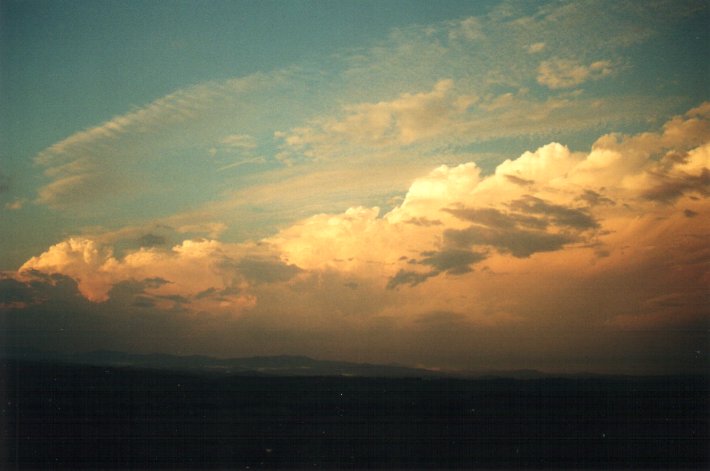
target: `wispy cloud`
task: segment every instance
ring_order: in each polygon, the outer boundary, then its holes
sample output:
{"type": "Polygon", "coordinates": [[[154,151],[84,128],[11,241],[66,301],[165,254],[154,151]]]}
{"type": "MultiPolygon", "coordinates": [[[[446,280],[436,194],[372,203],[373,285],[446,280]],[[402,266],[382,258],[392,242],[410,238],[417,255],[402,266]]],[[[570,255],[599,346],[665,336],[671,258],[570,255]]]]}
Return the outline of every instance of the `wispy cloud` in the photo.
{"type": "Polygon", "coordinates": [[[243,165],[252,164],[261,164],[266,163],[266,158],[262,157],[254,157],[247,159],[241,159],[231,163],[218,168],[218,171],[222,171],[239,167],[243,165]]]}
{"type": "Polygon", "coordinates": [[[612,73],[612,65],[610,61],[604,60],[596,61],[588,65],[584,65],[574,60],[556,58],[542,62],[538,68],[537,82],[552,89],[569,88],[579,85],[589,80],[597,80],[606,77],[612,73]]]}
{"type": "Polygon", "coordinates": [[[226,137],[222,139],[221,144],[228,147],[232,148],[243,149],[254,149],[257,145],[256,141],[252,136],[241,134],[233,134],[226,137]]]}
{"type": "Polygon", "coordinates": [[[202,179],[199,184],[208,184],[213,175],[208,171],[224,164],[210,164],[207,160],[210,148],[217,141],[222,149],[252,151],[257,145],[255,138],[247,133],[263,126],[264,114],[253,110],[250,115],[234,112],[235,108],[245,108],[246,103],[266,93],[288,93],[287,77],[291,77],[292,71],[283,70],[267,76],[259,74],[243,78],[203,84],[183,89],[92,128],[76,133],[40,152],[35,158],[35,162],[42,167],[49,182],[40,188],[37,202],[58,208],[66,208],[81,204],[98,204],[108,199],[117,200],[134,199],[150,192],[150,187],[165,181],[185,174],[168,171],[176,166],[193,167],[202,170],[191,175],[202,179]],[[241,129],[243,133],[232,132],[241,129]]]}
{"type": "MultiPolygon", "coordinates": [[[[493,139],[584,129],[614,122],[640,121],[674,105],[673,100],[659,101],[637,97],[570,96],[556,91],[612,75],[616,63],[623,63],[624,48],[644,40],[665,24],[683,17],[691,4],[670,6],[662,1],[641,9],[622,1],[603,8],[593,2],[538,7],[534,14],[519,14],[501,7],[493,10],[489,15],[397,29],[388,37],[364,48],[334,57],[327,69],[310,64],[238,79],[207,83],[185,88],[94,127],[76,133],[40,152],[34,160],[45,171],[46,183],[39,189],[37,202],[57,208],[86,208],[154,198],[169,184],[225,187],[244,184],[222,179],[241,178],[242,172],[224,172],[248,164],[264,164],[259,169],[249,165],[248,173],[268,171],[280,165],[308,164],[313,158],[347,158],[372,154],[372,147],[389,146],[423,161],[444,150],[463,152],[470,144],[493,139]],[[528,92],[540,83],[554,92],[544,97],[528,92]],[[559,31],[575,31],[575,41],[567,41],[559,31]],[[196,169],[192,172],[172,172],[176,167],[196,169]],[[592,49],[597,56],[587,57],[592,49]]],[[[161,204],[142,207],[165,208],[162,215],[180,209],[168,198],[161,204]]]]}

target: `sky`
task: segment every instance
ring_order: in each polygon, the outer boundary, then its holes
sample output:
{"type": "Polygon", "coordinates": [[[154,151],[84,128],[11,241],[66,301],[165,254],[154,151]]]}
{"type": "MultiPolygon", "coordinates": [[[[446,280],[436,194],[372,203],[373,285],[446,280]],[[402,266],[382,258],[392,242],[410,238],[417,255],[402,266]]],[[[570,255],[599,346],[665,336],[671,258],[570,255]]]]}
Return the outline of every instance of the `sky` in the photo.
{"type": "Polygon", "coordinates": [[[710,4],[705,1],[244,1],[2,1],[0,8],[0,345],[74,352],[102,349],[226,357],[295,354],[318,358],[467,370],[535,368],[546,371],[646,374],[703,372],[710,366],[710,27],[710,4]]]}

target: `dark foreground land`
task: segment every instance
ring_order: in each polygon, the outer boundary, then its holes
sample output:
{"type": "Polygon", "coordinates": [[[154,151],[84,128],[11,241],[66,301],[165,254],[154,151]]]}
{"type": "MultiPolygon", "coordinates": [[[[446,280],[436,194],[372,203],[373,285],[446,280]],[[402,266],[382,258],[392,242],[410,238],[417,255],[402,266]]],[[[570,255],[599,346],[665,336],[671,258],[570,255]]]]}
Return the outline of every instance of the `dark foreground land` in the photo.
{"type": "Polygon", "coordinates": [[[513,467],[680,468],[709,468],[709,398],[707,380],[699,377],[538,379],[534,380],[393,379],[322,377],[215,376],[161,371],[9,361],[1,365],[3,398],[2,409],[2,469],[111,468],[315,468],[509,468],[513,467]]]}

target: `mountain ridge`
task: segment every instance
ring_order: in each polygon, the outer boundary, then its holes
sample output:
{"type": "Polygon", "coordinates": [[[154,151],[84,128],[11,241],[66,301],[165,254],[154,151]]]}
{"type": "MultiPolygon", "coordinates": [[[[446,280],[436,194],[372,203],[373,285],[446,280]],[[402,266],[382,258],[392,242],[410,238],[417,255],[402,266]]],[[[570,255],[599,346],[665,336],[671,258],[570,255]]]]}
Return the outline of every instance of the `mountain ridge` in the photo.
{"type": "Polygon", "coordinates": [[[386,377],[441,377],[450,375],[441,372],[398,365],[376,364],[329,360],[319,360],[303,355],[282,355],[227,358],[219,358],[202,355],[177,355],[161,353],[138,354],[111,350],[98,350],[86,352],[70,353],[50,352],[31,348],[10,350],[2,352],[2,356],[12,359],[40,361],[51,361],[75,364],[98,366],[149,368],[181,371],[219,373],[227,375],[253,373],[280,376],[363,376],[386,377]]]}
{"type": "Polygon", "coordinates": [[[437,370],[393,364],[378,364],[316,359],[303,355],[291,355],[287,354],[226,358],[221,358],[204,355],[177,355],[165,353],[132,353],[113,350],[97,350],[86,352],[64,353],[33,348],[14,348],[12,349],[0,349],[0,358],[45,362],[55,362],[84,365],[114,367],[140,368],[226,375],[258,375],[294,377],[319,376],[340,376],[396,378],[447,378],[505,380],[530,380],[554,378],[579,378],[624,377],[629,375],[598,374],[586,372],[572,373],[549,373],[533,369],[523,369],[437,370]]]}

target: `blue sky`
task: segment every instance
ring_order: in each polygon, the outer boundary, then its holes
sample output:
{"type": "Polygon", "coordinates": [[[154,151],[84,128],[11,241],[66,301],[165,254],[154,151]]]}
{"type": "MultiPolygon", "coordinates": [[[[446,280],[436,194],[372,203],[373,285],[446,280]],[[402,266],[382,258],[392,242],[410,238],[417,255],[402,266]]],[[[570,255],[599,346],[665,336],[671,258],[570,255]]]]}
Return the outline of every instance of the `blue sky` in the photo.
{"type": "MultiPolygon", "coordinates": [[[[297,64],[314,63],[314,67],[329,67],[330,56],[372,44],[376,39],[385,37],[392,28],[435,21],[484,11],[491,7],[485,3],[440,2],[435,6],[427,2],[212,2],[208,5],[192,2],[9,2],[2,3],[2,110],[2,171],[12,182],[11,191],[2,195],[5,201],[11,198],[32,199],[39,183],[32,158],[43,149],[72,134],[127,112],[184,87],[259,73],[267,73],[297,64]]],[[[66,222],[37,208],[30,208],[32,218],[41,220],[55,235],[66,222]]],[[[9,250],[1,256],[3,268],[15,268],[32,248],[28,244],[22,252],[9,250]]],[[[4,225],[4,240],[29,241],[10,228],[14,221],[4,225]]],[[[35,244],[47,242],[36,233],[29,236],[35,244]]]]}
{"type": "Polygon", "coordinates": [[[26,118],[11,128],[13,133],[38,128],[30,137],[40,149],[69,134],[149,102],[180,88],[206,81],[227,79],[259,72],[266,72],[310,60],[315,61],[384,36],[394,27],[440,20],[485,11],[485,3],[473,5],[469,2],[440,2],[435,6],[428,2],[212,2],[208,5],[192,2],[3,2],[4,98],[12,115],[26,118]],[[37,114],[38,109],[44,110],[42,120],[37,114]]]}
{"type": "MultiPolygon", "coordinates": [[[[0,261],[9,315],[40,306],[37,275],[65,277],[89,314],[119,311],[134,312],[136,303],[187,328],[185,312],[229,315],[229,328],[253,339],[275,327],[285,314],[270,300],[287,299],[301,323],[285,328],[283,350],[325,352],[346,358],[361,350],[355,342],[339,349],[315,338],[355,329],[362,338],[375,327],[404,331],[399,347],[376,339],[377,360],[395,357],[408,362],[471,365],[470,352],[447,347],[447,329],[459,323],[497,339],[504,324],[519,334],[532,322],[549,326],[562,304],[547,307],[543,290],[527,286],[524,273],[580,271],[589,277],[565,288],[585,295],[563,308],[581,312],[563,328],[574,332],[590,318],[595,289],[611,300],[606,317],[596,322],[600,338],[621,325],[698,326],[707,320],[701,301],[708,267],[696,242],[707,229],[706,143],[708,86],[708,11],[707,2],[515,2],[344,1],[260,2],[76,2],[4,1],[0,6],[0,240],[0,261]],[[686,289],[662,283],[661,266],[650,254],[670,251],[679,250],[676,267],[688,276],[686,289]],[[634,268],[633,278],[647,279],[649,288],[634,285],[628,300],[606,292],[604,280],[621,279],[624,263],[634,268]],[[442,345],[431,358],[419,358],[410,348],[424,324],[435,330],[442,345]],[[497,271],[518,273],[517,291],[506,301],[511,279],[492,276],[497,271]],[[662,222],[666,232],[651,241],[645,220],[662,222]],[[195,276],[206,283],[199,291],[188,287],[195,276]],[[684,241],[673,246],[673,233],[684,241]]],[[[562,344],[545,356],[532,336],[529,348],[554,367],[562,367],[562,344]]],[[[211,354],[269,353],[255,344],[244,352],[214,347],[211,354]]],[[[214,331],[194,343],[193,352],[216,344],[214,331]]],[[[128,328],[106,337],[119,348],[128,328]]],[[[135,349],[169,349],[146,341],[135,349]]],[[[656,350],[675,354],[675,343],[656,350]]],[[[601,344],[588,346],[600,356],[601,344]]]]}

